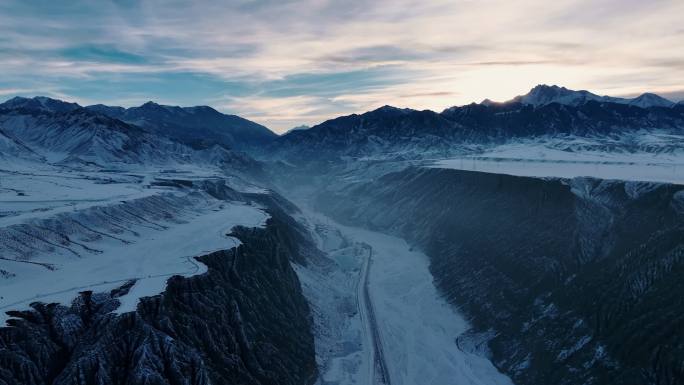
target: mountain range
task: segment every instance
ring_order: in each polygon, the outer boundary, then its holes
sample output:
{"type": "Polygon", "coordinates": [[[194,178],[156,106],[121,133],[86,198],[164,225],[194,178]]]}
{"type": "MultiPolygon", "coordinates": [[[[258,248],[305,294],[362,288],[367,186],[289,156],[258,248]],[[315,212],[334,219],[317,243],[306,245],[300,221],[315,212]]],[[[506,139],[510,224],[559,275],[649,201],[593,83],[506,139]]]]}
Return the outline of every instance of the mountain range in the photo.
{"type": "Polygon", "coordinates": [[[631,99],[600,96],[587,91],[574,91],[563,87],[539,85],[526,94],[502,103],[488,101],[448,108],[441,112],[386,106],[361,114],[354,114],[331,119],[309,128],[299,127],[279,136],[263,126],[235,115],[226,115],[206,106],[187,107],[169,106],[148,102],[138,107],[126,108],[99,104],[83,107],[77,104],[44,97],[25,98],[17,97],[0,104],[0,135],[4,155],[30,159],[41,156],[51,161],[78,161],[103,164],[113,161],[162,163],[171,160],[182,162],[199,154],[201,158],[235,157],[235,152],[245,152],[260,159],[279,159],[298,162],[320,159],[332,160],[347,157],[363,157],[395,159],[422,159],[448,156],[476,151],[482,147],[520,139],[567,135],[575,137],[630,137],[622,141],[625,146],[640,146],[632,138],[635,133],[650,132],[681,134],[684,126],[684,106],[650,93],[631,99]]]}
{"type": "Polygon", "coordinates": [[[277,135],[261,125],[235,115],[229,115],[223,114],[208,106],[184,107],[160,105],[153,102],[148,102],[138,107],[127,108],[115,106],[108,106],[100,104],[83,107],[77,104],[41,96],[32,98],[16,97],[0,104],[0,110],[15,111],[20,110],[34,113],[38,112],[54,114],[69,113],[79,110],[86,110],[96,115],[101,115],[143,128],[146,132],[170,138],[194,148],[206,148],[216,144],[234,150],[242,150],[267,143],[276,137],[277,135]]]}
{"type": "Polygon", "coordinates": [[[187,108],[163,106],[151,103],[132,108],[97,106],[82,107],[77,104],[44,97],[25,98],[16,97],[0,104],[0,157],[29,161],[38,160],[55,164],[86,165],[107,167],[115,163],[140,164],[230,164],[239,169],[255,169],[256,163],[242,151],[267,142],[277,136],[264,127],[248,120],[232,115],[224,115],[209,107],[191,107],[187,108]]]}
{"type": "Polygon", "coordinates": [[[584,91],[572,91],[562,87],[541,85],[534,88],[527,94],[503,103],[485,102],[448,108],[441,112],[384,106],[369,112],[344,116],[326,121],[307,130],[290,132],[274,140],[268,149],[271,156],[303,161],[323,157],[333,159],[344,157],[375,157],[401,159],[442,157],[475,150],[482,145],[489,145],[524,138],[536,138],[544,136],[570,135],[577,137],[600,137],[628,135],[645,130],[681,134],[684,129],[684,105],[673,103],[653,94],[645,94],[633,99],[603,97],[584,91]]]}
{"type": "Polygon", "coordinates": [[[229,115],[223,114],[208,106],[184,107],[160,105],[153,102],[148,102],[140,106],[128,108],[107,106],[99,104],[86,107],[86,109],[100,113],[147,129],[153,133],[164,135],[196,148],[204,148],[217,144],[236,150],[246,150],[265,145],[274,139],[277,135],[265,127],[261,125],[235,115],[229,115]]]}
{"type": "MultiPolygon", "coordinates": [[[[159,149],[177,144],[190,147],[190,152],[219,146],[227,150],[247,152],[268,158],[308,159],[312,157],[369,156],[429,157],[449,154],[473,144],[544,135],[568,134],[581,136],[604,135],[648,129],[680,132],[684,118],[684,106],[648,92],[632,99],[602,96],[584,90],[576,91],[553,85],[538,85],[525,94],[501,103],[489,101],[448,108],[441,112],[385,106],[362,114],[353,114],[328,120],[312,127],[302,126],[291,129],[280,137],[262,125],[234,115],[223,114],[208,106],[184,107],[162,105],[152,102],[128,108],[98,104],[84,107],[77,104],[40,96],[32,98],[16,97],[0,104],[4,153],[26,153],[21,149],[32,142],[58,153],[75,152],[71,155],[85,156],[84,149],[89,148],[90,155],[100,152],[96,147],[120,145],[117,149],[109,148],[104,152],[121,151],[125,142],[130,150],[137,144],[153,142],[155,137],[166,141],[157,144],[159,149]],[[50,127],[50,132],[36,133],[32,126],[50,127]],[[86,135],[76,127],[99,127],[86,135]],[[118,139],[105,138],[110,134],[118,139]]],[[[142,154],[137,154],[135,159],[142,160],[142,154]]]]}

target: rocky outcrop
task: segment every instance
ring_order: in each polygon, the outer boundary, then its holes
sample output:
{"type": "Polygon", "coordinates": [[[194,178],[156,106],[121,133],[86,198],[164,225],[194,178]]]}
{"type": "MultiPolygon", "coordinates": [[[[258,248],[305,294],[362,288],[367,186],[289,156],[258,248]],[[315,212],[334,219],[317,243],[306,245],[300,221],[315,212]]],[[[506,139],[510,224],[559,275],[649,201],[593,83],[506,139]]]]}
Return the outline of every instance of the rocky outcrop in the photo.
{"type": "Polygon", "coordinates": [[[410,168],[333,194],[321,195],[317,206],[340,220],[399,235],[423,249],[431,259],[431,269],[441,291],[469,317],[474,327],[469,339],[488,338],[493,362],[518,384],[677,384],[684,380],[684,339],[680,331],[684,326],[684,286],[681,277],[684,272],[684,186],[596,180],[592,179],[549,180],[453,170],[410,168]]]}
{"type": "Polygon", "coordinates": [[[0,328],[0,384],[70,385],[101,384],[189,385],[218,384],[309,384],[314,382],[317,374],[309,308],[289,261],[304,259],[307,243],[300,228],[286,225],[291,220],[277,198],[255,197],[267,206],[268,201],[272,201],[266,228],[235,228],[233,235],[243,242],[239,247],[198,257],[209,268],[206,274],[185,278],[177,276],[170,279],[166,291],[161,295],[142,299],[135,312],[118,315],[110,313],[118,304],[118,298],[130,288],[130,284],[109,293],[83,292],[70,307],[36,303],[31,311],[13,313],[10,327],[0,328]]]}

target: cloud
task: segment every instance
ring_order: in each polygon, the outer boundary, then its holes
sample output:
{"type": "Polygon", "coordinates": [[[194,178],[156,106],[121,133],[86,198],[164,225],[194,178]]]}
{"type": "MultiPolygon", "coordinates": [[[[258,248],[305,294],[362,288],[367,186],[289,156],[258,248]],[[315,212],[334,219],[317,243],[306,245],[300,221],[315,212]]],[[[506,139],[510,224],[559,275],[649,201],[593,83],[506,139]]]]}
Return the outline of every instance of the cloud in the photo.
{"type": "Polygon", "coordinates": [[[278,97],[258,96],[252,96],[236,98],[228,98],[221,103],[217,104],[217,108],[226,111],[239,111],[241,116],[264,123],[269,127],[277,127],[277,131],[282,133],[293,127],[305,124],[312,125],[323,121],[339,113],[340,106],[325,97],[301,95],[297,96],[278,97]],[[284,113],[281,111],[289,111],[284,113]]]}
{"type": "Polygon", "coordinates": [[[4,96],[5,95],[14,95],[26,93],[34,91],[34,90],[29,89],[13,88],[6,88],[4,89],[0,88],[0,95],[4,96]]]}
{"type": "Polygon", "coordinates": [[[29,2],[10,0],[0,3],[0,89],[24,95],[30,93],[60,95],[71,100],[126,105],[151,99],[170,104],[212,104],[228,112],[244,115],[281,131],[301,123],[314,124],[328,118],[388,104],[437,109],[487,98],[503,100],[526,91],[537,83],[554,83],[618,96],[639,91],[676,92],[684,82],[684,51],[678,49],[684,42],[681,25],[684,3],[677,0],[560,0],[556,1],[454,0],[353,0],[342,2],[330,0],[294,0],[176,1],[29,2]]]}

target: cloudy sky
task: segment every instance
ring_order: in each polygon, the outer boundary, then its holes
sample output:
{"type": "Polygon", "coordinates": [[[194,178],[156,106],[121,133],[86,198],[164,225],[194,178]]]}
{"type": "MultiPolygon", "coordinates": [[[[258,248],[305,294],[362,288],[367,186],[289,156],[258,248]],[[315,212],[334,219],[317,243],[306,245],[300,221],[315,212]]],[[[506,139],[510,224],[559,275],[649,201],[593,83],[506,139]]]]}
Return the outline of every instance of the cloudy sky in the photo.
{"type": "Polygon", "coordinates": [[[684,1],[678,0],[373,0],[328,1],[252,0],[175,2],[169,1],[4,1],[0,2],[0,100],[15,96],[47,95],[86,104],[100,103],[133,106],[149,100],[176,105],[208,104],[224,112],[242,115],[278,131],[302,124],[313,124],[338,115],[365,111],[385,104],[435,110],[485,99],[506,100],[544,82],[616,96],[629,96],[652,90],[676,100],[684,99],[684,1]]]}

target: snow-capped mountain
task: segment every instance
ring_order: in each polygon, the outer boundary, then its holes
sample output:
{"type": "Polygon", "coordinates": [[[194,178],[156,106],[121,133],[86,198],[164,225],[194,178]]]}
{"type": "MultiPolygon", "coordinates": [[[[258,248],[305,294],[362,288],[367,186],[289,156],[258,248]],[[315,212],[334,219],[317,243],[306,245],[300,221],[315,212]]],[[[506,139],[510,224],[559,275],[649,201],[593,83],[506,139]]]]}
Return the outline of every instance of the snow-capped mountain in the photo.
{"type": "Polygon", "coordinates": [[[152,102],[148,102],[138,107],[125,108],[100,105],[93,105],[86,108],[126,122],[140,126],[153,133],[169,137],[196,148],[205,148],[217,144],[236,150],[246,150],[260,147],[271,142],[277,135],[263,126],[235,115],[229,115],[223,114],[208,106],[184,107],[162,105],[152,102]]]}
{"type": "MultiPolygon", "coordinates": [[[[85,107],[86,110],[144,128],[147,132],[161,136],[170,138],[195,148],[207,148],[217,144],[235,150],[244,150],[257,148],[271,142],[277,135],[263,126],[235,115],[229,115],[223,114],[208,106],[184,107],[160,105],[153,102],[148,102],[138,107],[126,108],[99,104],[85,107]]],[[[32,98],[16,97],[0,104],[0,110],[12,110],[41,111],[45,113],[66,113],[75,111],[84,108],[76,103],[67,102],[42,96],[32,98]]]]}
{"type": "Polygon", "coordinates": [[[576,107],[591,102],[625,104],[643,108],[658,107],[674,107],[675,103],[652,93],[645,93],[633,99],[597,95],[585,90],[576,91],[554,85],[538,85],[524,95],[518,96],[507,103],[518,103],[530,105],[537,107],[547,105],[553,103],[576,107]]]}
{"type": "Polygon", "coordinates": [[[538,85],[531,90],[527,94],[516,97],[510,101],[536,106],[541,106],[553,103],[557,103],[565,105],[578,106],[586,103],[590,101],[620,103],[622,99],[597,95],[585,90],[576,91],[554,85],[550,86],[546,85],[538,85]]]}
{"type": "Polygon", "coordinates": [[[15,97],[0,104],[0,109],[18,109],[23,108],[31,110],[39,110],[56,113],[59,112],[69,112],[81,108],[81,106],[76,103],[67,102],[43,96],[37,96],[32,98],[19,97],[15,97]]]}
{"type": "Polygon", "coordinates": [[[135,126],[80,108],[64,112],[53,112],[42,109],[28,109],[22,107],[18,109],[6,111],[0,115],[0,126],[5,133],[45,157],[48,161],[56,163],[85,162],[104,166],[113,162],[136,163],[163,163],[179,157],[184,151],[181,144],[162,137],[154,136],[135,126]]]}
{"type": "MultiPolygon", "coordinates": [[[[518,139],[548,136],[569,135],[576,137],[598,137],[630,135],[640,131],[655,131],[684,136],[684,109],[681,104],[668,108],[661,108],[665,103],[656,96],[647,95],[633,100],[641,108],[636,108],[624,100],[600,97],[584,91],[572,91],[558,87],[538,86],[529,95],[506,103],[489,102],[449,108],[440,113],[427,110],[421,111],[386,106],[360,115],[355,114],[326,121],[307,130],[290,132],[278,138],[271,147],[272,155],[297,160],[317,159],[322,156],[330,158],[359,157],[406,159],[443,157],[455,153],[477,151],[482,147],[518,139]],[[565,103],[552,102],[560,100],[565,103]]],[[[622,140],[627,150],[641,144],[622,140]]]]}
{"type": "Polygon", "coordinates": [[[645,93],[633,99],[629,100],[628,104],[633,106],[637,106],[642,108],[657,107],[662,107],[667,108],[674,107],[675,103],[658,95],[651,93],[645,93]]]}
{"type": "Polygon", "coordinates": [[[193,164],[221,167],[234,172],[247,172],[258,178],[263,171],[259,163],[244,153],[230,150],[224,145],[209,140],[205,146],[194,147],[161,133],[102,114],[95,109],[83,108],[75,104],[42,97],[32,98],[15,98],[0,105],[0,156],[9,160],[38,161],[68,165],[87,165],[97,167],[111,167],[115,164],[168,166],[172,165],[193,164]]]}

